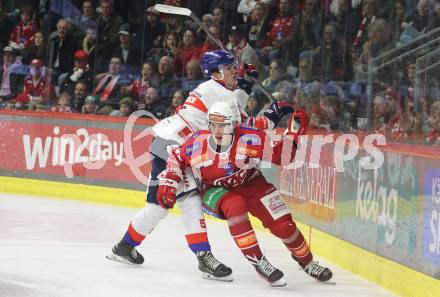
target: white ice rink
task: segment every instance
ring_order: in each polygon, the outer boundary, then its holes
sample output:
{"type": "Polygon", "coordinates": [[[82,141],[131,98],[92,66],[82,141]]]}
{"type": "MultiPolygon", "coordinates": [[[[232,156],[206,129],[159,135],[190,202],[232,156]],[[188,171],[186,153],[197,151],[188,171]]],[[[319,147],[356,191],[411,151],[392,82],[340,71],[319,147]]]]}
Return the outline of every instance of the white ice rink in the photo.
{"type": "Polygon", "coordinates": [[[352,297],[365,296],[383,297],[395,295],[363,279],[324,261],[320,260],[332,269],[337,284],[333,286],[318,283],[299,270],[282,244],[275,238],[259,231],[258,236],[263,250],[270,261],[286,274],[287,287],[274,289],[269,287],[260,279],[235,246],[225,224],[212,221],[208,221],[210,239],[214,254],[234,270],[234,282],[226,283],[202,279],[196,265],[197,261],[186,245],[179,216],[169,215],[148,238],[138,250],[145,256],[145,263],[139,268],[107,260],[105,256],[124,233],[130,219],[137,210],[82,202],[13,196],[0,194],[0,297],[157,297],[161,296],[168,297],[227,297],[240,296],[247,297],[286,296],[293,297],[304,296],[308,297],[321,296],[337,297],[348,296],[352,297]]]}

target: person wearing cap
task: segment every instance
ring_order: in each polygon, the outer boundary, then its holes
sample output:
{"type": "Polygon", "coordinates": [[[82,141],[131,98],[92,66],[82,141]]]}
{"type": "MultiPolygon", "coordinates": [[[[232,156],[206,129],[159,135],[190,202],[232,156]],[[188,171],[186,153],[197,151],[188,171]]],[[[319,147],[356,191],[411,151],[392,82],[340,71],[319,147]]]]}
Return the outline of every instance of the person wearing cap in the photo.
{"type": "Polygon", "coordinates": [[[97,108],[97,104],[99,103],[99,99],[95,96],[90,95],[85,98],[84,106],[83,104],[81,112],[83,114],[96,114],[97,108]]]}
{"type": "Polygon", "coordinates": [[[88,54],[83,50],[77,50],[74,54],[74,67],[71,72],[65,75],[63,79],[60,78],[61,81],[60,86],[60,92],[67,92],[72,95],[74,90],[75,84],[79,81],[84,81],[87,85],[88,89],[91,89],[93,84],[93,79],[94,75],[88,63],[88,54]]]}
{"type": "Polygon", "coordinates": [[[144,57],[145,59],[149,58],[146,55],[151,48],[156,47],[160,47],[162,40],[166,33],[166,28],[164,24],[160,22],[160,13],[152,7],[149,7],[145,13],[145,27],[140,26],[137,36],[138,38],[139,44],[141,44],[143,49],[144,57]]]}
{"type": "Polygon", "coordinates": [[[119,117],[128,117],[134,110],[134,102],[132,98],[130,97],[123,97],[119,103],[119,110],[115,110],[110,113],[110,116],[119,117]]]}
{"type": "Polygon", "coordinates": [[[16,97],[22,90],[24,78],[23,71],[23,67],[20,61],[16,58],[16,54],[15,50],[11,47],[8,46],[3,49],[3,63],[0,68],[0,102],[9,100],[16,97]]]}
{"type": "Polygon", "coordinates": [[[50,104],[55,95],[55,91],[53,86],[50,81],[50,77],[46,73],[46,69],[43,62],[37,59],[31,61],[29,68],[30,75],[25,78],[23,89],[23,93],[29,95],[29,109],[32,110],[39,109],[43,109],[50,104]]]}
{"type": "Polygon", "coordinates": [[[260,63],[257,55],[255,51],[249,44],[244,36],[243,29],[237,25],[233,25],[230,29],[228,33],[228,43],[226,47],[229,51],[233,52],[236,57],[243,63],[249,64],[253,64],[257,68],[259,68],[260,63]]]}
{"type": "Polygon", "coordinates": [[[128,72],[132,72],[130,68],[134,68],[133,72],[138,69],[139,66],[142,62],[141,52],[134,41],[133,36],[131,32],[129,24],[124,24],[120,26],[118,33],[119,35],[119,44],[114,51],[112,55],[120,56],[123,58],[126,69],[128,72]]]}
{"type": "Polygon", "coordinates": [[[98,40],[97,51],[100,56],[111,57],[114,47],[119,43],[119,37],[118,32],[120,27],[123,22],[122,18],[114,12],[113,0],[101,0],[100,3],[101,14],[99,16],[97,20],[98,30],[98,40]]]}

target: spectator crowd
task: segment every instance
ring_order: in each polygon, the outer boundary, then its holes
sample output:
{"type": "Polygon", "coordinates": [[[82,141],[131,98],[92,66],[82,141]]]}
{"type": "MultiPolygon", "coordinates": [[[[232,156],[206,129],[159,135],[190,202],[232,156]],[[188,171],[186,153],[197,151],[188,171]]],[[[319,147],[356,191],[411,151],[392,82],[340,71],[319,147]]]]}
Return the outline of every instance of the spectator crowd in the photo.
{"type": "MultiPolygon", "coordinates": [[[[296,108],[304,108],[310,116],[312,128],[341,131],[369,130],[384,133],[390,140],[440,145],[440,53],[436,53],[440,40],[440,0],[213,0],[209,1],[193,0],[99,0],[0,0],[0,46],[2,53],[0,72],[0,108],[9,109],[93,114],[126,117],[136,110],[146,110],[159,119],[172,115],[186,99],[188,93],[204,80],[199,61],[203,53],[219,48],[196,23],[185,17],[159,13],[153,6],[158,3],[189,8],[240,62],[252,64],[257,68],[262,85],[278,100],[290,101],[296,108]]],[[[256,116],[268,105],[268,98],[254,86],[245,109],[250,116],[256,116]]]]}

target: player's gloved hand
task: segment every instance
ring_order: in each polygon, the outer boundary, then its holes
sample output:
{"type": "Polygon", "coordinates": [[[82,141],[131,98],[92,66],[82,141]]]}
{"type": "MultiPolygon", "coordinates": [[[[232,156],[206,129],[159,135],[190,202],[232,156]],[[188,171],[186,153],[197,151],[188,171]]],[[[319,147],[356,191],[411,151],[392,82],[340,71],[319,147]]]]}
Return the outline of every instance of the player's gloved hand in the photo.
{"type": "Polygon", "coordinates": [[[301,135],[305,135],[307,132],[309,123],[309,119],[305,111],[303,110],[297,110],[290,116],[285,134],[293,136],[295,143],[298,143],[299,137],[301,135]]]}
{"type": "Polygon", "coordinates": [[[158,189],[157,196],[157,201],[162,208],[168,209],[173,208],[174,205],[176,201],[176,188],[166,185],[160,185],[158,189]]]}
{"type": "Polygon", "coordinates": [[[160,206],[166,209],[174,208],[173,207],[176,201],[176,195],[179,182],[180,178],[171,172],[165,172],[159,176],[159,186],[156,198],[160,206]]]}
{"type": "Polygon", "coordinates": [[[239,67],[237,74],[238,79],[237,80],[237,86],[248,94],[252,93],[253,82],[244,78],[246,73],[249,77],[258,78],[258,72],[253,64],[251,64],[241,63],[239,67]]]}
{"type": "Polygon", "coordinates": [[[275,128],[277,126],[283,116],[292,113],[294,110],[293,106],[289,103],[285,101],[277,101],[273,103],[269,106],[269,107],[263,114],[270,120],[275,124],[275,128]]]}

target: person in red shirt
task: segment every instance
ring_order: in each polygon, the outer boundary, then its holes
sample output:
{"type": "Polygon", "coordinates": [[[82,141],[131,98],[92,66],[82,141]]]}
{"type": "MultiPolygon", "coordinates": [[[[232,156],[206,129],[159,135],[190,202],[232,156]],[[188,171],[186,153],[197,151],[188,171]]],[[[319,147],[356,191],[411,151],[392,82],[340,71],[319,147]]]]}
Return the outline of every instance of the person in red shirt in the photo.
{"type": "Polygon", "coordinates": [[[209,131],[201,131],[173,151],[167,162],[167,167],[160,176],[157,200],[163,208],[172,208],[176,201],[176,194],[179,183],[185,180],[184,173],[187,168],[193,168],[194,174],[200,178],[202,185],[202,201],[205,211],[219,218],[227,220],[231,236],[246,258],[254,267],[259,275],[268,282],[270,286],[286,286],[286,281],[282,272],[270,264],[261,251],[254,231],[249,220],[248,213],[258,218],[271,233],[282,240],[290,252],[293,259],[312,277],[325,283],[333,276],[331,270],[316,263],[304,237],[293,220],[288,208],[274,185],[266,181],[259,168],[261,161],[267,161],[279,166],[292,164],[294,158],[299,136],[307,133],[308,119],[306,112],[297,111],[292,114],[283,140],[273,142],[263,131],[238,124],[238,115],[234,106],[225,102],[215,102],[208,112],[209,131]]]}
{"type": "Polygon", "coordinates": [[[32,42],[32,38],[36,33],[38,31],[38,27],[32,19],[34,15],[34,12],[32,7],[28,5],[24,5],[21,10],[21,20],[13,30],[10,37],[9,42],[10,46],[16,49],[22,49],[28,46],[32,42]]]}

